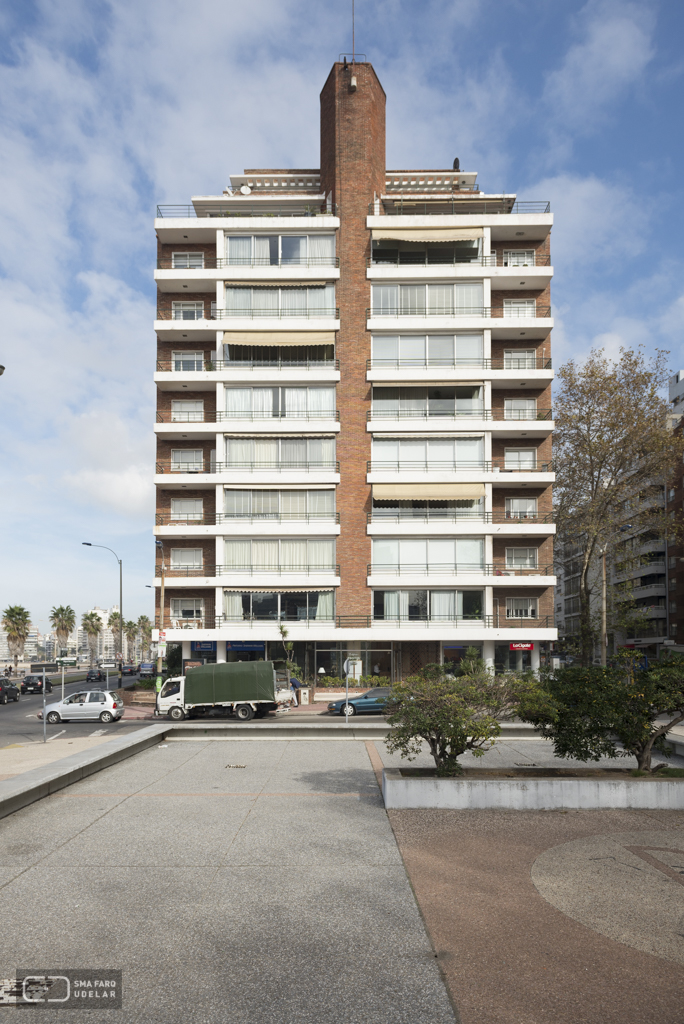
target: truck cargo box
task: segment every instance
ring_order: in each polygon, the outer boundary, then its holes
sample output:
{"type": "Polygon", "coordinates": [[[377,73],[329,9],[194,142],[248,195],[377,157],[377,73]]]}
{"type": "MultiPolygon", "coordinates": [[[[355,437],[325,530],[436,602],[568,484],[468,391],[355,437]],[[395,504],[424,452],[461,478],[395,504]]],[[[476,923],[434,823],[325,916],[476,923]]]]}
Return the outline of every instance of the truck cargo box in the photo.
{"type": "Polygon", "coordinates": [[[274,667],[272,662],[229,662],[188,668],[185,679],[184,700],[185,705],[216,704],[232,702],[275,701],[274,667]]]}

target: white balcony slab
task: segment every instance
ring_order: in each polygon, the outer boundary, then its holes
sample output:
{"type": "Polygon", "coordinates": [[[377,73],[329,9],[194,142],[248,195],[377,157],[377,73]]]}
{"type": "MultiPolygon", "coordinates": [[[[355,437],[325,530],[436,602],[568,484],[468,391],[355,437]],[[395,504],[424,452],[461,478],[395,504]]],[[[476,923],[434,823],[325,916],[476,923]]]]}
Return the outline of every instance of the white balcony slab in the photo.
{"type": "Polygon", "coordinates": [[[212,537],[234,537],[238,536],[261,537],[281,537],[318,536],[336,536],[340,534],[340,524],[330,520],[323,520],[308,523],[304,520],[292,520],[274,521],[246,518],[225,521],[211,525],[185,523],[187,524],[158,525],[153,528],[155,536],[175,538],[212,537]]]}
{"type": "Polygon", "coordinates": [[[264,383],[278,385],[290,382],[312,384],[321,382],[334,383],[340,381],[340,370],[333,368],[309,368],[305,366],[288,368],[282,367],[254,368],[237,366],[213,371],[188,371],[184,372],[166,371],[155,371],[154,380],[160,390],[170,391],[193,390],[215,390],[216,384],[222,382],[233,384],[239,383],[256,384],[264,383]]]}
{"type": "Polygon", "coordinates": [[[456,431],[489,432],[500,437],[519,437],[523,435],[529,438],[544,438],[554,431],[554,423],[550,420],[497,420],[466,416],[452,417],[394,417],[388,416],[372,417],[367,422],[367,431],[376,434],[390,434],[395,436],[398,431],[404,434],[411,433],[421,436],[428,434],[452,434],[456,431]]]}
{"type": "Polygon", "coordinates": [[[305,590],[327,589],[341,586],[341,578],[332,572],[321,571],[317,572],[312,570],[308,573],[300,572],[284,572],[278,573],[260,572],[248,573],[232,572],[228,573],[224,572],[213,581],[213,585],[228,588],[243,588],[247,590],[257,588],[276,591],[283,587],[305,590]]]}
{"type": "MultiPolygon", "coordinates": [[[[478,213],[471,214],[459,213],[451,214],[381,215],[369,215],[366,222],[368,228],[452,228],[491,227],[492,240],[519,240],[522,230],[526,239],[545,238],[551,230],[553,223],[553,213],[488,214],[478,213]]],[[[499,197],[479,195],[473,202],[495,200],[499,197]]],[[[423,197],[413,196],[410,199],[420,202],[423,197]]],[[[426,196],[425,200],[434,201],[435,196],[426,196]]]]}
{"type": "Polygon", "coordinates": [[[368,484],[379,483],[392,483],[396,484],[409,483],[490,483],[494,485],[509,488],[532,485],[544,488],[555,481],[555,474],[551,472],[479,470],[469,470],[445,472],[432,469],[421,469],[403,468],[399,470],[385,470],[375,469],[367,472],[367,480],[368,484]]]}
{"type": "Polygon", "coordinates": [[[553,267],[504,267],[484,266],[478,263],[458,263],[456,264],[430,264],[426,265],[406,264],[375,264],[367,267],[367,279],[377,282],[407,281],[426,281],[490,280],[492,290],[502,289],[516,291],[543,289],[548,286],[553,276],[553,267]]]}
{"type": "Polygon", "coordinates": [[[517,538],[547,536],[556,534],[556,526],[552,523],[538,523],[514,521],[499,524],[495,524],[473,519],[438,520],[440,519],[406,519],[387,521],[378,520],[367,525],[367,534],[371,536],[430,536],[511,536],[517,538]]]}
{"type": "Polygon", "coordinates": [[[300,418],[295,417],[286,418],[241,419],[236,417],[222,420],[216,425],[218,432],[227,434],[254,435],[261,434],[290,436],[307,434],[316,435],[336,433],[342,428],[340,422],[334,419],[300,418]]]}
{"type": "Polygon", "coordinates": [[[491,382],[493,388],[516,388],[523,384],[529,388],[546,388],[553,379],[554,373],[553,369],[527,370],[502,369],[498,370],[476,365],[452,367],[446,366],[383,366],[371,365],[367,370],[367,381],[372,382],[387,382],[393,384],[419,384],[433,383],[442,385],[448,382],[491,382]]]}
{"type": "Polygon", "coordinates": [[[157,269],[154,273],[154,278],[160,291],[172,293],[184,291],[206,292],[214,289],[217,282],[227,281],[254,282],[272,282],[276,287],[279,282],[298,281],[334,281],[340,278],[339,268],[331,266],[312,267],[292,265],[284,266],[264,266],[254,267],[229,265],[216,268],[199,268],[195,270],[181,269],[157,269]]]}
{"type": "MultiPolygon", "coordinates": [[[[163,244],[178,243],[184,244],[197,243],[215,244],[217,229],[232,232],[241,233],[267,229],[272,233],[281,231],[303,233],[336,231],[340,225],[339,218],[331,215],[320,215],[313,217],[274,216],[241,217],[237,216],[223,217],[202,217],[156,218],[154,224],[157,237],[163,244]]],[[[279,202],[287,197],[278,197],[279,202]]],[[[298,202],[302,202],[301,198],[297,197],[298,202]]]]}
{"type": "MultiPolygon", "coordinates": [[[[486,627],[476,622],[468,622],[460,625],[424,622],[373,622],[366,626],[336,626],[332,621],[310,621],[306,623],[286,622],[290,640],[327,642],[366,640],[379,641],[438,641],[464,643],[488,640],[499,642],[549,642],[558,640],[557,628],[552,627],[486,627]]],[[[165,630],[167,642],[180,642],[184,640],[222,640],[279,641],[281,637],[276,623],[242,621],[234,623],[221,623],[217,629],[173,629],[167,626],[165,630]]]]}
{"type": "Polygon", "coordinates": [[[445,572],[401,572],[400,574],[384,572],[380,568],[367,576],[367,585],[375,589],[429,589],[461,586],[476,587],[503,586],[509,589],[513,587],[543,587],[556,586],[556,577],[552,575],[517,575],[504,569],[500,570],[500,575],[472,572],[460,572],[456,574],[445,572]]]}
{"type": "Polygon", "coordinates": [[[232,485],[245,484],[256,486],[267,484],[292,485],[336,484],[340,482],[340,475],[333,471],[309,472],[302,470],[284,470],[280,472],[272,468],[261,470],[225,470],[215,473],[156,473],[153,482],[164,489],[199,488],[213,488],[217,485],[228,484],[232,485]]]}

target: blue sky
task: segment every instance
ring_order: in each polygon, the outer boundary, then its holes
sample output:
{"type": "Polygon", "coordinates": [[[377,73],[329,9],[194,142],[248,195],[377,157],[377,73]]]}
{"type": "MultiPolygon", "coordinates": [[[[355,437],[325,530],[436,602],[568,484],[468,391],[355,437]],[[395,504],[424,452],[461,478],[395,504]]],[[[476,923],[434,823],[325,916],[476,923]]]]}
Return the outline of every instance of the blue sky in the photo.
{"type": "MultiPolygon", "coordinates": [[[[318,96],[332,62],[351,47],[351,0],[21,0],[6,0],[0,8],[0,291],[0,361],[8,368],[0,380],[2,561],[0,565],[0,604],[25,603],[42,630],[52,604],[71,603],[78,612],[118,600],[116,565],[110,554],[81,547],[83,539],[110,545],[124,558],[124,612],[128,618],[151,612],[152,516],[154,318],[154,207],[157,202],[186,203],[192,194],[217,194],[244,166],[318,166],[318,96]]],[[[679,0],[356,0],[356,46],[373,62],[388,95],[388,168],[448,168],[456,155],[489,191],[516,191],[521,199],[550,199],[556,220],[553,237],[556,362],[600,344],[615,354],[621,344],[669,348],[673,371],[683,366],[684,291],[681,187],[684,6],[679,0]]]]}

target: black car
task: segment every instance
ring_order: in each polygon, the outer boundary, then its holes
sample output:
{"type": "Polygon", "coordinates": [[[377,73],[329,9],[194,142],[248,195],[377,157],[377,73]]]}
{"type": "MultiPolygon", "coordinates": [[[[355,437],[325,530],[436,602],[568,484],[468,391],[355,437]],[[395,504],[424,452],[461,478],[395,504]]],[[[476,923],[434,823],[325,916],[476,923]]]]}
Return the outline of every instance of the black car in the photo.
{"type": "Polygon", "coordinates": [[[122,665],[122,675],[137,675],[137,667],[134,665],[122,665]]]}
{"type": "Polygon", "coordinates": [[[105,673],[98,669],[91,669],[87,672],[86,679],[86,683],[97,682],[102,681],[106,679],[105,673]]]}
{"type": "MultiPolygon", "coordinates": [[[[42,675],[27,675],[21,683],[21,694],[32,693],[42,694],[43,690],[43,679],[42,675]]],[[[46,676],[45,683],[45,693],[52,693],[52,685],[50,680],[46,676]]]]}
{"type": "Polygon", "coordinates": [[[18,701],[19,699],[19,687],[8,679],[0,676],[0,704],[7,704],[9,700],[18,701]]]}

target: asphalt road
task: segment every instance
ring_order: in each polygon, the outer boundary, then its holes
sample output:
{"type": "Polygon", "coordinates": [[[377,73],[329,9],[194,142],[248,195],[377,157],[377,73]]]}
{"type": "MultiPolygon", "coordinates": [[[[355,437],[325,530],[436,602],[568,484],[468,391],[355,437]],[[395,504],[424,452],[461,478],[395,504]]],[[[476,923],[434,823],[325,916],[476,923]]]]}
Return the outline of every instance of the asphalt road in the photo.
{"type": "MultiPolygon", "coordinates": [[[[43,741],[43,722],[36,716],[42,708],[43,699],[42,695],[34,694],[21,695],[18,702],[11,701],[5,705],[0,705],[0,748],[16,743],[43,741]]],[[[115,738],[149,724],[149,720],[120,721],[105,726],[98,721],[92,721],[61,723],[55,726],[47,724],[47,734],[48,740],[52,737],[68,738],[110,734],[115,738]]],[[[53,682],[53,693],[46,693],[46,704],[61,700],[61,678],[54,674],[50,677],[53,682]]],[[[65,696],[84,689],[93,689],[99,684],[87,684],[82,679],[76,682],[65,682],[65,696]]],[[[118,682],[118,674],[110,673],[110,688],[118,682]]],[[[125,677],[129,682],[132,677],[125,677]]]]}

